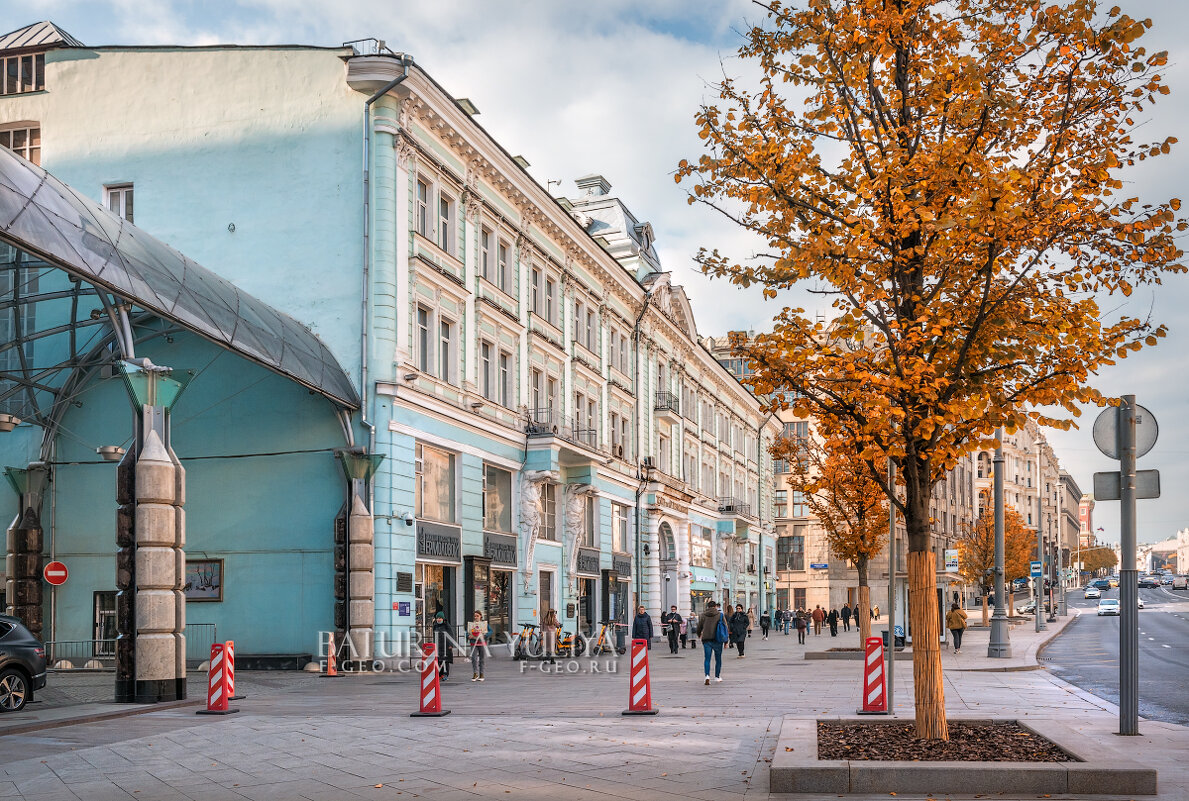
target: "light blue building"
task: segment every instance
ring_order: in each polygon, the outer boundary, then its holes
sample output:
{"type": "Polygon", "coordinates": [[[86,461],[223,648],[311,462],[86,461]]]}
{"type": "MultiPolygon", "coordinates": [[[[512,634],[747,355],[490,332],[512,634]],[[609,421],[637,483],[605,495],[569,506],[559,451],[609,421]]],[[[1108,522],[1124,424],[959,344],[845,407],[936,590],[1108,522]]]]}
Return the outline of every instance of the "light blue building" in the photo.
{"type": "MultiPolygon", "coordinates": [[[[203,601],[190,592],[186,623],[216,623],[220,639],[234,638],[241,656],[317,654],[324,631],[348,631],[362,656],[397,654],[441,612],[457,627],[478,608],[504,633],[556,610],[565,631],[591,632],[606,620],[626,621],[636,599],[655,617],[673,603],[685,614],[713,598],[760,609],[771,605],[773,473],[768,447],[781,428],[700,343],[689,301],[656,258],[653,227],[635,217],[600,175],[581,177],[575,198],[555,198],[477,123],[475,103],[453,98],[409,59],[371,40],[340,47],[87,47],[45,22],[0,38],[0,58],[16,59],[18,82],[0,94],[0,143],[305,327],[349,377],[352,395],[298,379],[132,303],[137,346],[156,363],[195,373],[172,413],[173,447],[187,474],[187,573],[218,569],[221,598],[203,601]],[[375,475],[349,483],[335,456],[352,448],[370,455],[375,475]]],[[[68,583],[45,594],[47,640],[101,639],[115,572],[115,474],[94,449],[130,443],[132,422],[118,378],[98,368],[54,427],[20,405],[22,387],[0,383],[0,408],[25,422],[0,437],[2,464],[19,468],[44,461],[52,479],[39,511],[46,534],[42,559],[55,556],[71,567],[68,583]]],[[[0,514],[18,517],[17,497],[0,496],[0,514]]]]}

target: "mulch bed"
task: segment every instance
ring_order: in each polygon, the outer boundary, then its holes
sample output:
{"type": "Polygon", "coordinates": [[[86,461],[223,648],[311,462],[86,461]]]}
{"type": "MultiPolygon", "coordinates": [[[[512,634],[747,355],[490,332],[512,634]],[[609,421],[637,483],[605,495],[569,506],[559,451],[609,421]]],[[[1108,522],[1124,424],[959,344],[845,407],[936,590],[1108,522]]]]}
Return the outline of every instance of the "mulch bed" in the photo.
{"type": "Polygon", "coordinates": [[[946,741],[916,739],[914,723],[818,723],[818,744],[819,760],[849,760],[1033,762],[1065,762],[1074,760],[1052,742],[1012,722],[988,724],[951,721],[948,726],[950,739],[946,741]]]}

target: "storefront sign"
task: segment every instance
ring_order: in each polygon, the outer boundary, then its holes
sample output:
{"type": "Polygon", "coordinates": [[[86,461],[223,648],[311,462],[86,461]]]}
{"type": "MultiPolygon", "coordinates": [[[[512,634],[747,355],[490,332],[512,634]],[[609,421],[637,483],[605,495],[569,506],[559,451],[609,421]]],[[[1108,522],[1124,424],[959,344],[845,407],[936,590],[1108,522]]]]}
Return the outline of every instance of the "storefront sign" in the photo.
{"type": "Polygon", "coordinates": [[[489,532],[484,532],[484,556],[490,559],[493,564],[506,565],[515,567],[517,563],[517,540],[515,536],[501,534],[489,532]]]}
{"type": "Polygon", "coordinates": [[[597,549],[579,548],[576,563],[576,572],[584,574],[598,575],[599,571],[600,553],[597,549]]]}
{"type": "Polygon", "coordinates": [[[621,579],[631,576],[632,572],[632,561],[630,556],[621,556],[617,555],[612,557],[612,569],[621,579]]]}
{"type": "Polygon", "coordinates": [[[959,572],[959,558],[957,549],[944,549],[945,568],[945,572],[959,572]]]}
{"type": "Polygon", "coordinates": [[[691,580],[694,582],[699,582],[711,584],[717,583],[717,577],[713,570],[695,568],[691,568],[691,580]]]}
{"type": "Polygon", "coordinates": [[[461,562],[461,532],[460,528],[428,522],[418,521],[417,526],[417,556],[429,559],[454,562],[461,562]]]}

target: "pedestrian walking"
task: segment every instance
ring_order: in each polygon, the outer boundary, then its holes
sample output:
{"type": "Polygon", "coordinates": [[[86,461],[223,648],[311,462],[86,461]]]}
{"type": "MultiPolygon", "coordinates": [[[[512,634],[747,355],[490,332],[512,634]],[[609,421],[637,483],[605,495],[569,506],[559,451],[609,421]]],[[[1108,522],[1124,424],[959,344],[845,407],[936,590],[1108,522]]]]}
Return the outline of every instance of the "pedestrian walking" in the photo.
{"type": "Polygon", "coordinates": [[[439,676],[441,681],[447,681],[453,660],[453,651],[450,645],[452,634],[444,612],[439,611],[435,616],[432,632],[438,656],[439,676]]]}
{"type": "Polygon", "coordinates": [[[872,610],[872,616],[874,620],[878,621],[880,618],[880,611],[878,605],[875,605],[872,610]]]}
{"type": "Polygon", "coordinates": [[[714,678],[715,682],[721,682],[722,650],[723,644],[728,636],[727,628],[724,617],[715,601],[711,600],[698,620],[697,627],[697,634],[703,645],[704,661],[705,685],[709,685],[711,681],[710,668],[712,655],[714,659],[714,678]]]}
{"type": "Polygon", "coordinates": [[[748,621],[747,636],[750,637],[756,625],[757,619],[754,607],[748,607],[747,612],[748,621]]]}
{"type": "Polygon", "coordinates": [[[472,681],[484,681],[484,674],[486,650],[490,636],[490,628],[488,622],[483,619],[481,611],[477,610],[473,613],[472,620],[468,623],[467,632],[467,640],[471,647],[471,659],[473,671],[472,681]]]}
{"type": "Polygon", "coordinates": [[[549,608],[542,619],[542,631],[543,651],[542,658],[546,659],[552,663],[556,663],[557,643],[558,631],[560,627],[560,622],[555,609],[549,608]]]}
{"type": "Polygon", "coordinates": [[[645,639],[647,642],[647,648],[651,649],[651,642],[653,635],[653,623],[644,606],[640,605],[633,621],[632,632],[632,639],[645,639]]]}
{"type": "Polygon", "coordinates": [[[764,611],[760,616],[759,621],[763,640],[767,641],[771,624],[771,616],[768,611],[764,611]]]}
{"type": "Polygon", "coordinates": [[[837,637],[838,633],[838,625],[840,616],[837,609],[831,609],[826,618],[826,622],[828,623],[832,637],[837,637]]]}
{"type": "Polygon", "coordinates": [[[952,636],[953,650],[956,653],[960,653],[963,632],[967,626],[967,613],[960,607],[958,603],[953,603],[951,609],[947,614],[946,619],[946,626],[950,631],[952,636]]]}
{"type": "Polygon", "coordinates": [[[802,610],[797,610],[793,623],[796,631],[799,644],[805,644],[806,631],[808,627],[808,619],[802,610]]]}
{"type": "Polygon", "coordinates": [[[676,605],[672,605],[669,612],[662,616],[661,620],[662,628],[667,634],[671,654],[678,654],[678,642],[682,620],[676,605]]]}
{"type": "Polygon", "coordinates": [[[727,620],[728,626],[729,636],[738,651],[737,658],[745,658],[745,642],[747,637],[748,627],[748,617],[744,610],[742,604],[737,604],[735,613],[727,620]]]}
{"type": "Polygon", "coordinates": [[[811,617],[813,625],[813,629],[815,636],[820,636],[822,629],[822,624],[825,619],[825,614],[820,605],[815,605],[815,609],[811,612],[811,617]]]}
{"type": "Polygon", "coordinates": [[[841,610],[841,615],[844,631],[850,631],[850,622],[852,615],[852,609],[845,603],[844,603],[841,610]]]}
{"type": "Polygon", "coordinates": [[[683,648],[687,638],[691,648],[696,648],[698,637],[698,616],[692,610],[686,621],[686,635],[683,639],[683,648]]]}

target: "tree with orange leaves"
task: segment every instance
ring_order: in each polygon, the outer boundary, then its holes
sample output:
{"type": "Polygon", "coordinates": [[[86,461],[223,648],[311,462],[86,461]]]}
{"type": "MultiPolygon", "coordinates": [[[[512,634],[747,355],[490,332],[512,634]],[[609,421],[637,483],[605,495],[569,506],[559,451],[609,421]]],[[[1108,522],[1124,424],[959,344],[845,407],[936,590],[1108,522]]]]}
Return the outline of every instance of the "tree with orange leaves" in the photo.
{"type": "Polygon", "coordinates": [[[807,0],[794,9],[772,0],[764,20],[746,32],[739,56],[759,71],[755,84],[725,78],[717,87],[720,103],[704,105],[695,118],[707,152],[679,165],[675,179],[692,184],[689,201],[706,203],[764,239],[768,251],[742,264],[715,250],[698,254],[703,271],[742,286],[761,284],[768,299],[807,280],[833,299],[833,319],[819,322],[795,307],[777,313],[772,334],[736,344],[753,365],[752,390],[801,416],[827,422],[852,442],[864,463],[895,463],[904,486],[898,499],[880,469],[871,471],[904,518],[906,524],[917,736],[947,739],[929,502],[933,485],[973,447],[993,448],[995,427],[1020,428],[1029,417],[1044,425],[1068,427],[1081,402],[1109,402],[1087,383],[1089,375],[1164,335],[1165,328],[1149,320],[1101,311],[1097,300],[1184,270],[1174,236],[1189,226],[1175,215],[1180,200],[1146,204],[1124,193],[1123,171],[1138,161],[1168,152],[1174,137],[1145,142],[1134,137],[1146,107],[1167,90],[1158,73],[1167,57],[1137,45],[1151,22],[1099,10],[1094,0],[1052,5],[1022,0],[807,0]]]}
{"type": "MultiPolygon", "coordinates": [[[[987,597],[993,588],[992,570],[994,566],[994,512],[985,512],[962,534],[957,543],[959,554],[959,575],[968,583],[978,585],[983,599],[983,625],[988,625],[988,610],[987,597]]],[[[1034,531],[1027,529],[1022,518],[1016,510],[1005,507],[1004,530],[1004,578],[1008,585],[1016,578],[1028,576],[1030,572],[1030,562],[1035,554],[1036,540],[1034,531]]]]}
{"type": "Polygon", "coordinates": [[[792,471],[788,479],[789,489],[803,495],[805,505],[825,531],[830,551],[834,556],[853,562],[857,572],[859,591],[857,622],[862,643],[870,636],[870,593],[868,579],[868,562],[884,548],[888,526],[887,502],[881,487],[871,479],[871,466],[862,462],[856,452],[841,437],[826,437],[823,441],[779,439],[773,449],[774,456],[789,460],[792,471]]]}

